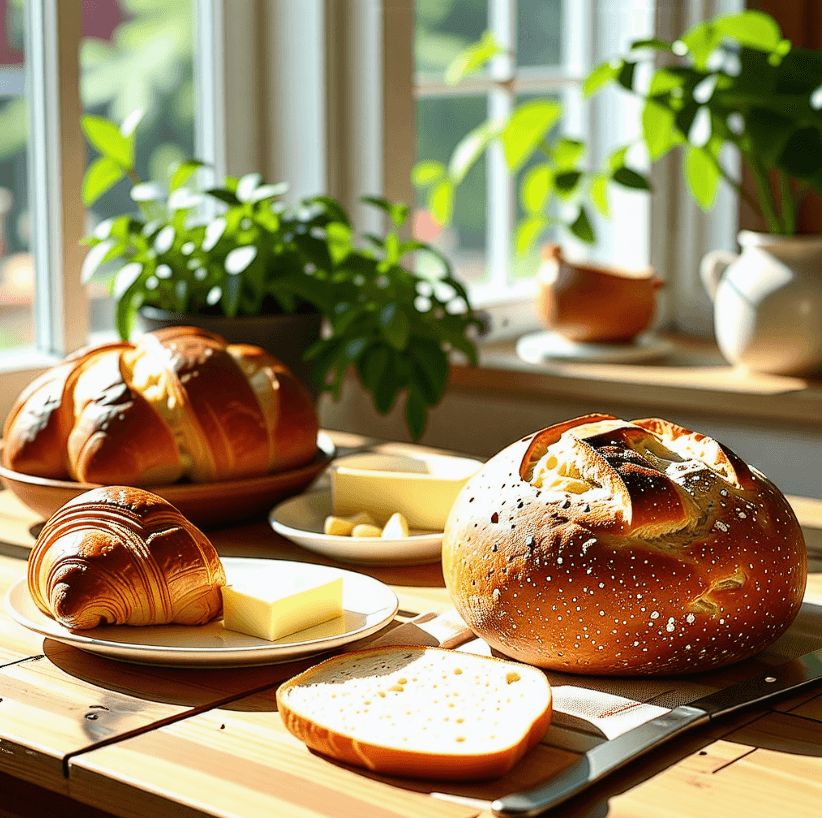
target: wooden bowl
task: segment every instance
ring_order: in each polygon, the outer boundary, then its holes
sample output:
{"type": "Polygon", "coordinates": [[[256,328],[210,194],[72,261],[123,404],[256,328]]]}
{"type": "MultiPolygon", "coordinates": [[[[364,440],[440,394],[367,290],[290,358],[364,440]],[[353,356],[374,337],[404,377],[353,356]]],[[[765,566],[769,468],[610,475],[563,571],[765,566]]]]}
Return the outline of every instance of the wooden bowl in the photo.
{"type": "Polygon", "coordinates": [[[572,341],[581,342],[612,343],[630,342],[650,325],[655,310],[655,292],[664,283],[651,269],[632,271],[571,262],[562,256],[560,248],[556,245],[548,245],[543,250],[543,259],[537,275],[538,283],[537,307],[539,315],[548,329],[572,341]]]}
{"type": "MultiPolygon", "coordinates": [[[[172,503],[181,513],[198,526],[211,527],[233,523],[264,515],[279,501],[301,492],[328,467],[336,453],[334,444],[327,434],[320,433],[317,440],[318,452],[313,462],[299,468],[246,479],[205,483],[181,483],[144,487],[172,503]]],[[[95,484],[45,478],[15,472],[0,465],[0,481],[26,505],[47,519],[72,498],[99,486],[95,484]]],[[[2,462],[2,441],[0,441],[0,462],[2,462]]]]}

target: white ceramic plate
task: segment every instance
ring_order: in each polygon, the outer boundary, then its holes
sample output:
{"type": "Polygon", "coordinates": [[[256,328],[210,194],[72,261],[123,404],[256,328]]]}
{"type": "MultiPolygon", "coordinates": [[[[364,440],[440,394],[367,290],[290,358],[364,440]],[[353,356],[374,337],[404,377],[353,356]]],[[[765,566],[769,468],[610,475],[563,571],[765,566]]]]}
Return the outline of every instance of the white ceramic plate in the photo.
{"type": "Polygon", "coordinates": [[[277,533],[304,548],[340,561],[374,565],[410,565],[437,562],[441,559],[442,532],[429,532],[412,534],[405,538],[359,538],[323,534],[324,519],[332,513],[331,491],[314,491],[295,496],[277,505],[269,515],[270,524],[277,533]]]}
{"type": "Polygon", "coordinates": [[[222,558],[229,584],[242,581],[244,577],[258,578],[267,571],[279,579],[292,573],[328,581],[341,576],[343,580],[343,616],[282,638],[273,642],[224,629],[220,620],[201,626],[166,625],[141,627],[107,626],[89,630],[69,630],[40,612],[31,598],[25,579],[15,584],[7,595],[6,604],[13,618],[22,625],[42,635],[92,653],[133,663],[207,668],[272,664],[291,661],[327,651],[376,632],[391,621],[398,609],[398,599],[391,589],[371,577],[327,566],[276,560],[236,558],[222,558]]]}
{"type": "Polygon", "coordinates": [[[629,343],[618,344],[573,342],[553,332],[543,331],[524,335],[518,341],[516,347],[517,355],[527,363],[540,364],[553,360],[595,363],[633,363],[659,358],[669,353],[672,347],[668,341],[652,334],[641,335],[629,343]]]}

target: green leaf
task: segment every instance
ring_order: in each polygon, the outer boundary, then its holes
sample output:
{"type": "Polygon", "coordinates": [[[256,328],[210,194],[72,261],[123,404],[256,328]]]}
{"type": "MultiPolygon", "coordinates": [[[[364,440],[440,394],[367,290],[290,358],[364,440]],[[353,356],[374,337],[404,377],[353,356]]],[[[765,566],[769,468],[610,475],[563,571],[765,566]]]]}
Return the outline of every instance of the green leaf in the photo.
{"type": "Polygon", "coordinates": [[[558,103],[548,100],[536,100],[520,104],[512,113],[500,134],[500,138],[509,170],[513,172],[518,170],[538,146],[558,120],[561,114],[561,107],[558,103]]]}
{"type": "Polygon", "coordinates": [[[539,237],[551,224],[550,220],[541,216],[535,215],[522,220],[517,224],[515,236],[515,253],[520,256],[527,254],[535,242],[539,237]]]}
{"type": "Polygon", "coordinates": [[[337,265],[351,253],[352,249],[352,231],[350,226],[337,222],[332,222],[326,226],[326,236],[329,254],[333,265],[337,265]]]}
{"type": "Polygon", "coordinates": [[[719,169],[710,154],[705,148],[689,147],[686,152],[684,159],[684,173],[687,184],[692,195],[695,200],[703,210],[709,210],[713,204],[721,176],[719,169]]]}
{"type": "Polygon", "coordinates": [[[798,129],[790,135],[778,160],[778,166],[791,176],[804,180],[814,178],[822,169],[822,137],[818,128],[814,126],[807,126],[798,129]]]}
{"type": "Polygon", "coordinates": [[[177,166],[170,181],[169,187],[172,192],[183,186],[198,169],[204,166],[204,163],[198,160],[188,160],[177,166]]]}
{"type": "Polygon", "coordinates": [[[595,235],[586,210],[584,207],[580,207],[576,220],[569,226],[570,231],[578,238],[582,241],[591,244],[595,242],[595,235]]]}
{"type": "Polygon", "coordinates": [[[144,264],[137,262],[133,262],[123,266],[118,272],[115,278],[113,289],[113,294],[116,299],[122,299],[126,292],[133,287],[140,277],[144,269],[144,264]]]}
{"type": "Polygon", "coordinates": [[[649,99],[643,108],[642,115],[643,138],[647,147],[650,159],[654,161],[662,157],[678,143],[675,134],[675,112],[649,99]]]}
{"type": "Polygon", "coordinates": [[[83,203],[87,206],[94,204],[99,198],[121,180],[125,174],[122,168],[114,161],[107,157],[100,157],[91,163],[84,177],[82,187],[82,195],[83,203]]]}
{"type": "Polygon", "coordinates": [[[261,185],[254,190],[250,197],[251,202],[257,202],[278,197],[282,195],[288,191],[288,183],[278,183],[280,184],[261,185]]]}
{"type": "Polygon", "coordinates": [[[121,244],[115,238],[110,238],[100,242],[89,250],[84,259],[81,270],[81,279],[82,283],[87,284],[103,264],[121,255],[121,244]]]}
{"type": "Polygon", "coordinates": [[[579,171],[566,171],[558,174],[554,177],[554,183],[558,194],[564,198],[570,197],[575,191],[583,174],[579,171]]]}
{"type": "Polygon", "coordinates": [[[412,373],[419,391],[428,405],[435,405],[439,401],[445,390],[450,369],[448,357],[438,342],[414,336],[413,342],[408,347],[412,363],[412,373]]]}
{"type": "Polygon", "coordinates": [[[429,210],[434,218],[442,225],[446,225],[450,223],[453,213],[454,188],[453,184],[449,179],[445,179],[433,188],[429,196],[428,203],[429,210]]]}
{"type": "Polygon", "coordinates": [[[210,189],[205,192],[211,196],[231,206],[236,206],[240,204],[240,200],[231,192],[225,189],[210,189]]]}
{"type": "Polygon", "coordinates": [[[485,150],[490,140],[496,132],[496,127],[491,123],[484,123],[463,137],[453,151],[448,168],[448,173],[455,185],[459,185],[463,180],[466,174],[485,150]]]}
{"type": "Polygon", "coordinates": [[[410,322],[407,314],[395,303],[388,303],[380,310],[378,316],[383,334],[391,346],[399,352],[404,351],[407,347],[410,335],[410,322]]]}
{"type": "Polygon", "coordinates": [[[90,115],[81,117],[82,128],[90,144],[105,157],[110,159],[123,170],[129,170],[133,168],[134,159],[133,140],[123,135],[117,125],[102,117],[90,115]]]}
{"type": "Polygon", "coordinates": [[[553,158],[558,168],[563,169],[570,169],[574,168],[585,152],[585,144],[580,141],[567,138],[562,138],[553,146],[553,158]]]}
{"type": "MultiPolygon", "coordinates": [[[[381,384],[388,378],[393,356],[390,349],[383,345],[374,344],[368,347],[357,361],[357,369],[363,384],[369,392],[376,396],[380,391],[381,384]]],[[[379,405],[378,410],[384,413],[379,405]]]]}
{"type": "Polygon", "coordinates": [[[650,184],[645,176],[627,167],[623,166],[614,171],[611,178],[617,183],[624,187],[632,189],[651,191],[650,184]]]}
{"type": "Polygon", "coordinates": [[[496,55],[505,53],[501,45],[496,40],[492,32],[486,30],[478,41],[470,45],[454,58],[445,70],[445,81],[450,84],[456,84],[470,74],[477,70],[496,55]]]}
{"type": "Polygon", "coordinates": [[[264,179],[260,173],[255,172],[246,174],[238,181],[236,193],[237,198],[243,202],[249,202],[254,200],[253,197],[254,193],[264,179]]]}
{"type": "Polygon", "coordinates": [[[416,391],[409,390],[405,408],[406,422],[413,441],[417,441],[421,438],[427,423],[427,411],[425,402],[416,391]]]}
{"type": "Polygon", "coordinates": [[[226,219],[221,217],[217,217],[206,226],[205,233],[202,243],[202,248],[207,254],[212,250],[222,236],[226,228],[227,224],[226,219]]]}
{"type": "Polygon", "coordinates": [[[675,90],[683,88],[690,74],[696,74],[696,73],[678,66],[676,67],[663,67],[654,72],[649,84],[648,93],[649,97],[661,96],[666,95],[675,90]]]}
{"type": "Polygon", "coordinates": [[[599,64],[593,69],[585,80],[583,88],[585,97],[590,97],[608,83],[615,81],[623,64],[623,60],[613,60],[599,64]]]}
{"type": "Polygon", "coordinates": [[[745,118],[745,130],[752,142],[754,151],[769,165],[775,164],[782,151],[789,137],[795,129],[795,120],[790,116],[763,108],[755,107],[750,110],[745,118]]]}
{"type": "Polygon", "coordinates": [[[165,201],[168,193],[166,188],[163,184],[156,182],[143,182],[145,183],[136,184],[132,187],[130,195],[133,201],[138,202],[158,202],[165,201]]]}
{"type": "Polygon", "coordinates": [[[238,276],[228,276],[224,282],[220,302],[224,313],[229,317],[235,317],[238,312],[242,290],[242,279],[238,276]]]}
{"type": "Polygon", "coordinates": [[[627,90],[633,90],[633,83],[636,65],[636,63],[634,62],[623,61],[623,63],[617,74],[616,81],[617,79],[618,84],[627,90]]]}
{"type": "Polygon", "coordinates": [[[590,193],[591,200],[599,212],[605,217],[609,217],[610,213],[608,194],[608,187],[610,179],[607,175],[602,174],[597,176],[591,184],[590,193]]]}
{"type": "Polygon", "coordinates": [[[522,203],[526,211],[532,214],[539,213],[545,205],[553,189],[553,173],[550,165],[542,164],[533,167],[528,170],[523,178],[520,188],[520,195],[522,203]]]}
{"type": "Polygon", "coordinates": [[[671,51],[672,44],[655,37],[654,38],[642,39],[634,41],[630,44],[630,50],[637,50],[647,48],[660,51],[671,51]]]}
{"type": "Polygon", "coordinates": [[[226,272],[233,276],[237,276],[245,272],[257,257],[258,253],[258,248],[254,245],[249,245],[232,249],[226,256],[224,264],[226,272]]]}
{"type": "Polygon", "coordinates": [[[415,186],[420,187],[425,187],[432,184],[437,181],[445,175],[446,169],[444,165],[440,162],[429,160],[424,160],[416,162],[412,169],[412,181],[415,186]]]}
{"type": "Polygon", "coordinates": [[[627,145],[613,151],[609,158],[609,167],[612,172],[625,165],[625,158],[631,145],[627,145]]]}
{"type": "Polygon", "coordinates": [[[706,68],[708,59],[711,54],[720,44],[722,36],[710,20],[695,26],[683,35],[678,42],[673,45],[675,53],[680,54],[683,46],[691,54],[695,68],[702,70],[706,68]]]}
{"type": "Polygon", "coordinates": [[[119,129],[122,135],[127,138],[131,138],[146,115],[144,109],[135,109],[125,118],[121,124],[119,129]]]}
{"type": "Polygon", "coordinates": [[[774,51],[779,47],[782,41],[782,32],[777,22],[772,17],[765,13],[753,10],[748,10],[739,14],[720,17],[713,21],[713,27],[720,34],[734,39],[742,46],[766,52],[774,51]]]}
{"type": "Polygon", "coordinates": [[[403,204],[390,202],[383,198],[374,196],[361,196],[360,201],[379,208],[388,214],[394,224],[398,227],[404,224],[408,216],[409,211],[407,206],[403,204]]]}

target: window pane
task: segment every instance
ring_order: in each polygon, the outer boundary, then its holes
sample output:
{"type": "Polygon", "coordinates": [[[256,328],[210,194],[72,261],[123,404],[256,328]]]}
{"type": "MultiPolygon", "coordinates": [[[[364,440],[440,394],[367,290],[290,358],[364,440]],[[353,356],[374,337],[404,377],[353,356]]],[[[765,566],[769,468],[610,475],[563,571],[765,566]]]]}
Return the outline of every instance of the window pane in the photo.
{"type": "Polygon", "coordinates": [[[562,35],[561,29],[562,23],[561,0],[519,0],[517,19],[517,63],[522,66],[559,65],[562,61],[561,45],[562,35]]]}
{"type": "MultiPolygon", "coordinates": [[[[137,131],[136,172],[142,180],[168,181],[168,168],[175,162],[194,155],[193,0],[107,0],[83,5],[82,96],[85,112],[104,116],[120,124],[133,110],[142,109],[145,115],[137,131]]],[[[90,210],[88,229],[106,218],[139,210],[129,196],[131,184],[123,180],[96,202],[90,210]]],[[[89,285],[91,332],[111,331],[114,325],[113,300],[108,297],[108,281],[96,280],[89,285]]],[[[98,155],[90,148],[89,161],[93,161],[98,155]]]]}
{"type": "Polygon", "coordinates": [[[467,45],[478,40],[488,25],[488,0],[416,0],[415,6],[416,22],[416,34],[415,43],[417,71],[423,74],[441,74],[453,58],[467,45]]]}
{"type": "Polygon", "coordinates": [[[33,324],[34,272],[29,240],[28,216],[27,106],[24,96],[24,41],[22,11],[14,5],[0,0],[0,351],[33,344],[33,324]]]}
{"type": "MultiPolygon", "coordinates": [[[[451,224],[444,229],[428,211],[422,198],[415,218],[415,234],[421,240],[431,242],[445,254],[464,281],[479,282],[485,278],[486,216],[486,159],[483,155],[471,169],[457,189],[454,201],[454,216],[451,224]]],[[[417,156],[419,160],[435,160],[447,163],[454,148],[463,136],[487,118],[487,102],[484,96],[421,99],[417,104],[417,156]]]]}

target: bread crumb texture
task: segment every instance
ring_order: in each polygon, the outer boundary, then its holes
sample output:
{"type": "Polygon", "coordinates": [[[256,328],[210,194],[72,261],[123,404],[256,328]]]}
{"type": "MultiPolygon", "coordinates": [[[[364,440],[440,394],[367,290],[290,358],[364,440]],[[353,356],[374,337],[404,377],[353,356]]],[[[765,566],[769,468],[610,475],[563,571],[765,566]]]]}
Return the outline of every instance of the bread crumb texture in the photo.
{"type": "Polygon", "coordinates": [[[632,674],[695,672],[726,665],[757,653],[785,631],[799,611],[807,576],[807,559],[802,531],[784,495],[763,475],[715,440],[657,418],[630,422],[596,414],[550,427],[513,444],[491,459],[464,488],[450,514],[443,542],[443,570],[454,604],[468,624],[498,650],[521,661],[575,673],[632,674]]]}
{"type": "Polygon", "coordinates": [[[497,659],[431,648],[396,648],[364,651],[332,659],[284,684],[277,693],[280,710],[287,728],[313,748],[356,764],[391,772],[438,777],[437,763],[443,763],[460,777],[459,758],[466,760],[462,773],[471,778],[472,765],[486,757],[498,767],[482,774],[500,774],[542,737],[550,719],[551,690],[542,671],[497,659]]]}

